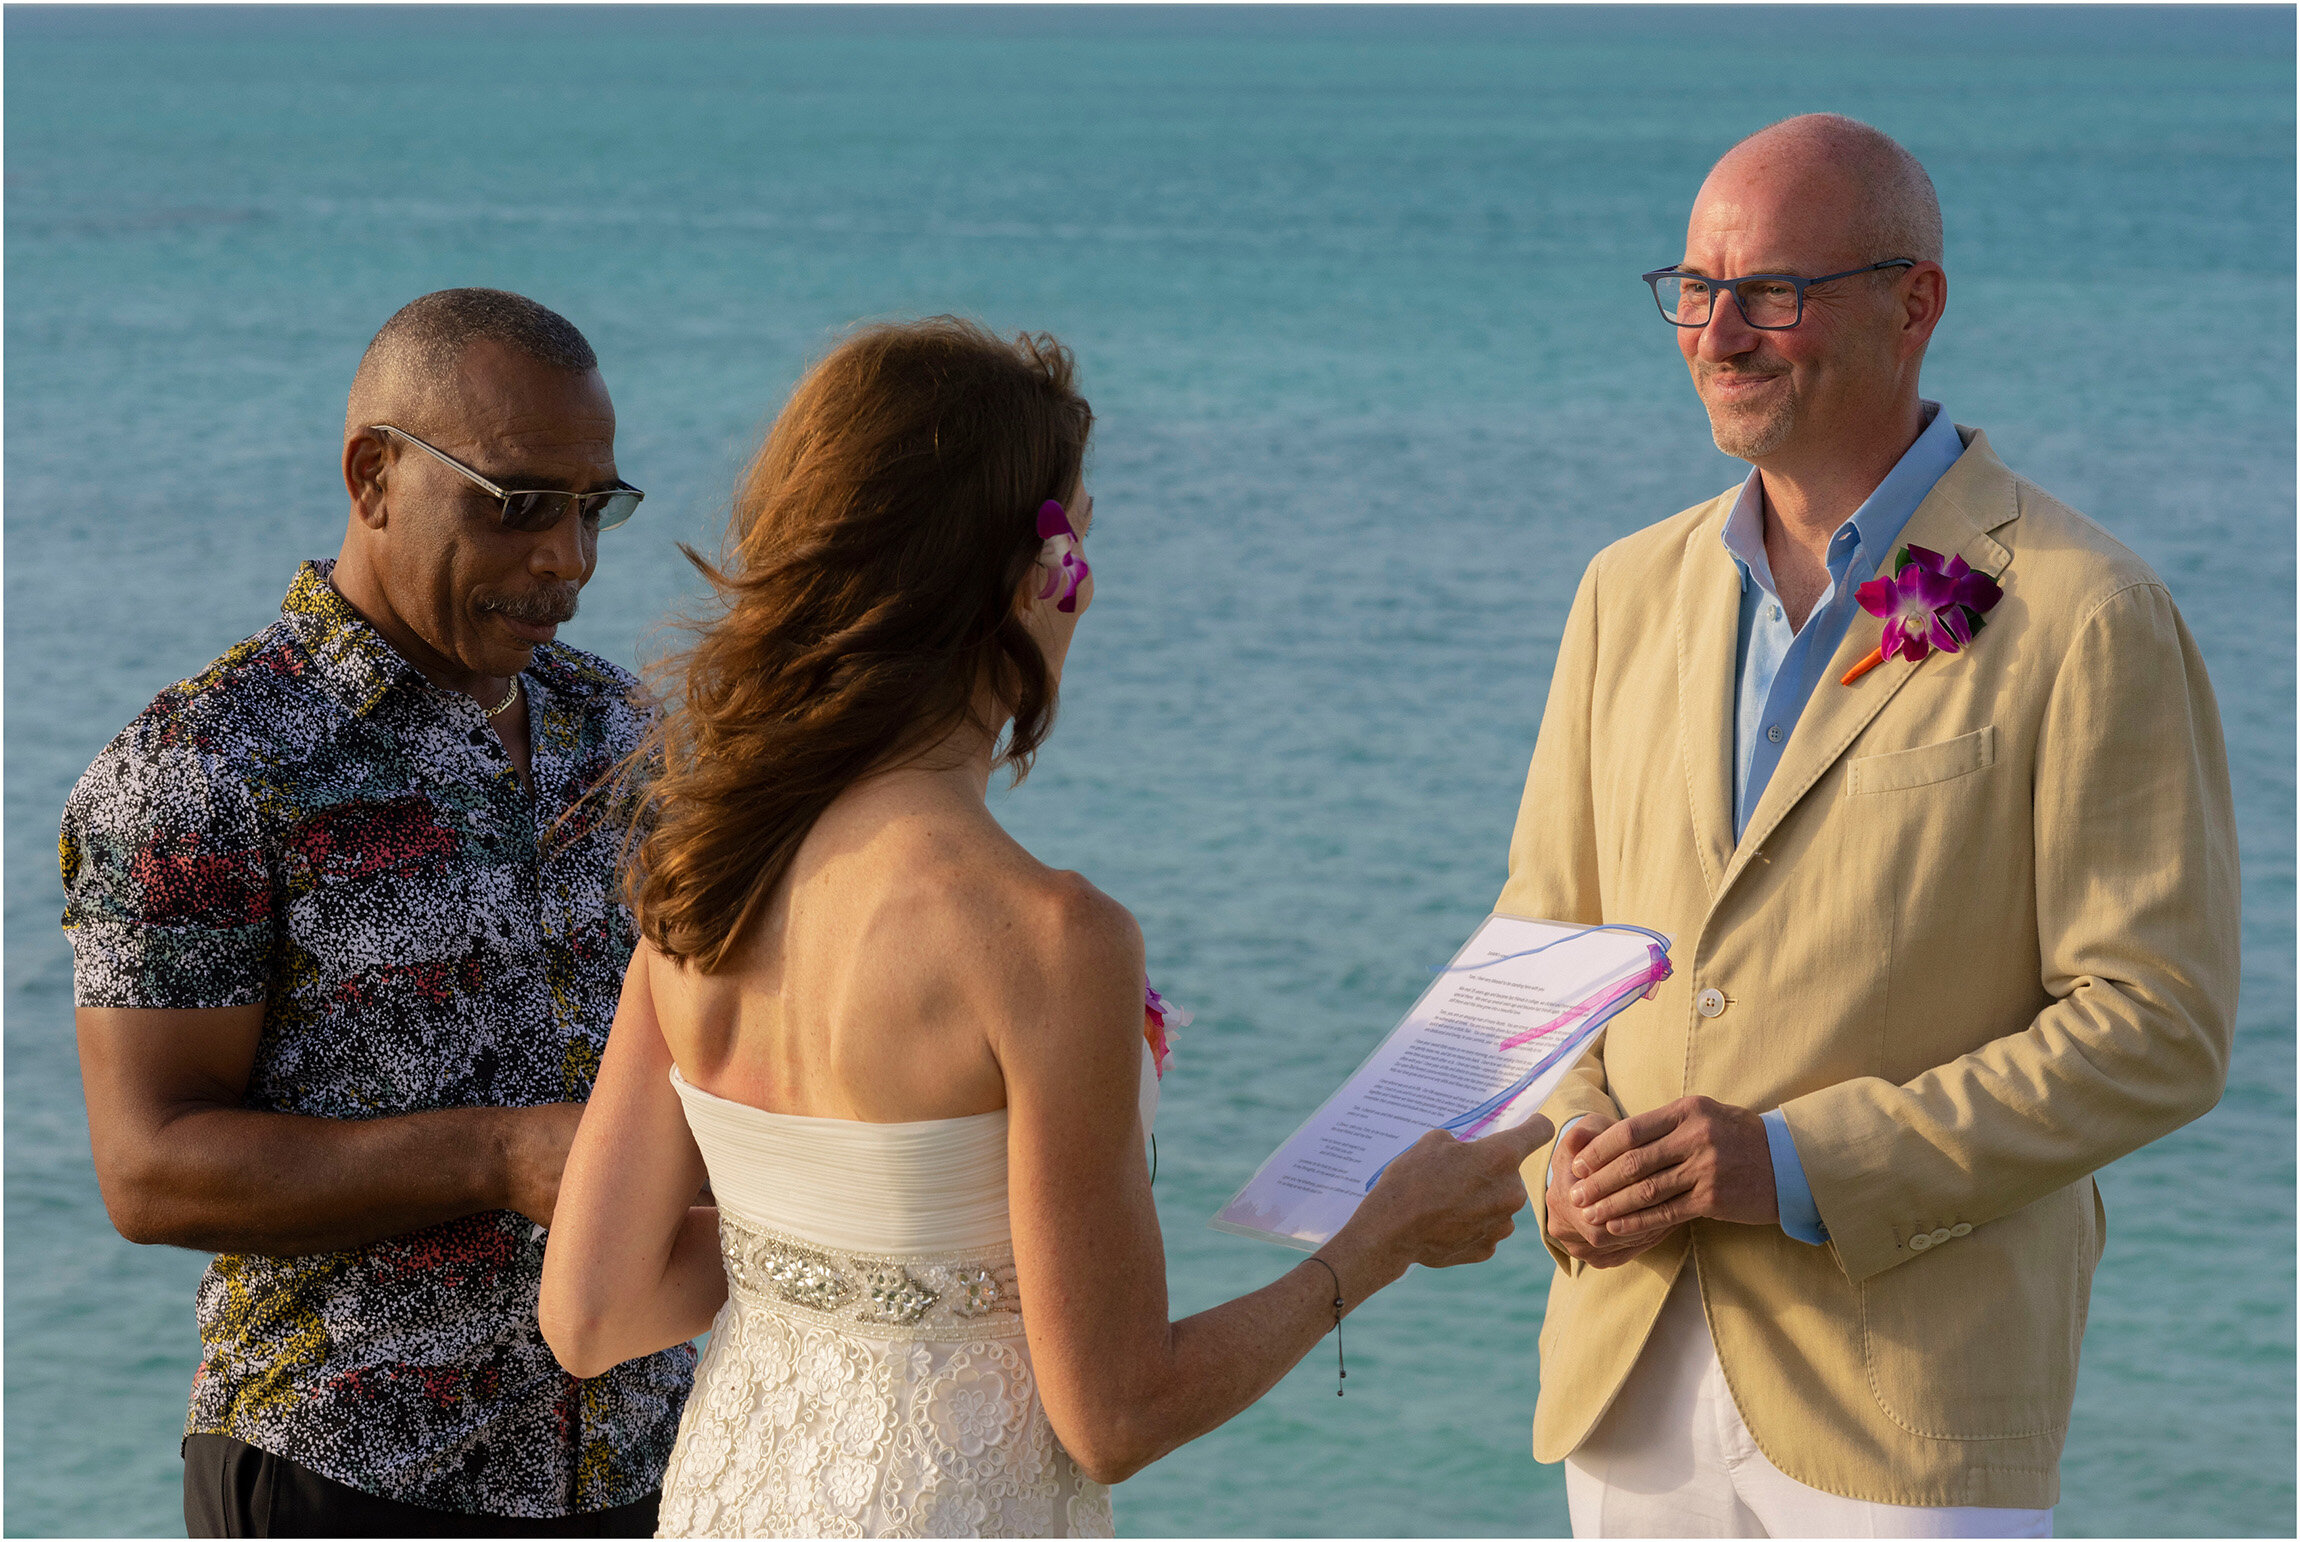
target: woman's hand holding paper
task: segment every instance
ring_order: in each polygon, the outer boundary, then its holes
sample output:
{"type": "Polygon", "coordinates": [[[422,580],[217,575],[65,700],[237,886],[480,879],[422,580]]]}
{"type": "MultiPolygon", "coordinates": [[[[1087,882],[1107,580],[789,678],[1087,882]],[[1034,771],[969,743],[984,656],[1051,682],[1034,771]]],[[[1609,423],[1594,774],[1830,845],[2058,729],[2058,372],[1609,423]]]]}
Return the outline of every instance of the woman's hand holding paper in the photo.
{"type": "Polygon", "coordinates": [[[1522,1123],[1470,1141],[1462,1141],[1439,1129],[1426,1132],[1393,1161],[1334,1241],[1337,1246],[1362,1241],[1395,1264],[1392,1279],[1410,1263],[1444,1267],[1486,1260],[1514,1230],[1513,1215],[1527,1200],[1518,1169],[1527,1158],[1552,1138],[1550,1121],[1537,1114],[1522,1123]]]}

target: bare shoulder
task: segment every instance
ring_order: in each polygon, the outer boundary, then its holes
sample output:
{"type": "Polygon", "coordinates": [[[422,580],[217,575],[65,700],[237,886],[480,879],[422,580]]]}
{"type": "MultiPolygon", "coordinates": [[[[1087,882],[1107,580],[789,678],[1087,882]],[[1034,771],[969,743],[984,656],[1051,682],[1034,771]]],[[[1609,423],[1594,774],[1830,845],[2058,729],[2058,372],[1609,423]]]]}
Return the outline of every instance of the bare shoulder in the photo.
{"type": "Polygon", "coordinates": [[[1077,872],[1043,867],[1016,889],[1015,902],[1028,915],[1040,962],[1060,970],[1120,970],[1139,974],[1145,950],[1139,924],[1128,910],[1077,872]]]}
{"type": "Polygon", "coordinates": [[[1045,866],[1016,844],[1000,851],[952,852],[924,876],[921,894],[927,903],[963,918],[994,952],[1025,976],[1140,965],[1143,947],[1140,930],[1131,913],[1079,873],[1045,866]]]}
{"type": "MultiPolygon", "coordinates": [[[[851,847],[857,857],[844,881],[868,873],[852,892],[866,896],[854,920],[881,941],[903,938],[902,954],[921,965],[936,959],[957,975],[999,990],[1043,991],[1049,976],[1113,969],[1139,971],[1142,949],[1140,931],[1125,908],[1076,872],[1055,869],[1039,861],[979,809],[955,812],[938,808],[883,821],[851,847]]],[[[794,883],[803,895],[817,871],[837,882],[835,857],[821,867],[802,862],[794,883]]]]}
{"type": "Polygon", "coordinates": [[[1002,1026],[999,1036],[1010,1047],[1050,1040],[1070,1041],[1105,1024],[1138,1033],[1145,946],[1138,923],[1126,908],[1076,872],[1054,869],[1026,857],[998,873],[985,875],[976,913],[985,923],[988,952],[981,975],[989,1018],[1002,1026]]]}

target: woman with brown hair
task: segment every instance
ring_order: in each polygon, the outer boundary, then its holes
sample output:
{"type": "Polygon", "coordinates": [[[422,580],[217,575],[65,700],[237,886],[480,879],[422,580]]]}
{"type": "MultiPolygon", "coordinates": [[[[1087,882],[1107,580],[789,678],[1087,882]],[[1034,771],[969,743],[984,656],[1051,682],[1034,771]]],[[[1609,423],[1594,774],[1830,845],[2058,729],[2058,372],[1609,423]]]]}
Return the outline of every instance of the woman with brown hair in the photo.
{"type": "Polygon", "coordinates": [[[1359,1303],[1417,1262],[1440,1267],[1489,1257],[1525,1198],[1517,1166],[1548,1137],[1542,1120],[1468,1144],[1434,1133],[1399,1157],[1340,1235],[1264,1289],[1173,1323],[1143,1147],[1160,1065],[1145,1038],[1144,944],[1131,915],[1081,877],[1041,865],[995,822],[984,802],[995,769],[1022,773],[1051,726],[1064,657],[1095,590],[1083,548],[1094,518],[1082,471],[1092,417],[1061,345],[943,318],[859,331],[801,381],[740,488],[724,563],[705,567],[722,603],[677,668],[641,798],[628,892],[643,935],[554,1213],[540,1303],[542,1329],[565,1368],[580,1377],[711,1331],[662,1488],[661,1534],[1108,1535],[1106,1487],[1252,1404],[1359,1303]]]}

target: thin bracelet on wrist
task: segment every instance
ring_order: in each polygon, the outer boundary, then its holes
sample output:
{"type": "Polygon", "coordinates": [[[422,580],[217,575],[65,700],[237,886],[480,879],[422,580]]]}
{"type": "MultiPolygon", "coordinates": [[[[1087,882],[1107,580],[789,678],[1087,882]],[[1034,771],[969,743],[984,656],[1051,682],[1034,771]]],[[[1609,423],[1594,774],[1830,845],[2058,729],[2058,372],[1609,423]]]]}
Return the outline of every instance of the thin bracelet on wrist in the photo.
{"type": "MultiPolygon", "coordinates": [[[[1332,1304],[1334,1312],[1334,1330],[1337,1346],[1338,1381],[1345,1380],[1347,1375],[1342,1336],[1342,1325],[1345,1302],[1338,1273],[1329,1262],[1314,1254],[1306,1261],[1323,1267],[1333,1279],[1335,1294],[1332,1304]]],[[[1344,1390],[1337,1384],[1337,1397],[1344,1396],[1344,1390]]]]}

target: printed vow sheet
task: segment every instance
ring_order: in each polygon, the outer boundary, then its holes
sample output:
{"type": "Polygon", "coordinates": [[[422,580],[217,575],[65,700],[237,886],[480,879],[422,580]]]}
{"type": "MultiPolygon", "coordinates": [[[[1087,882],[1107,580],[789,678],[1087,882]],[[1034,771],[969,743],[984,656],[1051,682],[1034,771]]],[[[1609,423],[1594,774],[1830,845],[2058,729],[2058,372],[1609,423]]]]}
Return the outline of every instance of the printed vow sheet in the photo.
{"type": "Polygon", "coordinates": [[[1466,1140],[1531,1118],[1606,1021],[1670,975],[1667,936],[1630,925],[1583,926],[1497,914],[1488,917],[1402,1020],[1338,1091],[1271,1156],[1211,1222],[1215,1228],[1312,1251],[1341,1228],[1387,1164],[1426,1131],[1441,1127],[1466,1140]]]}

